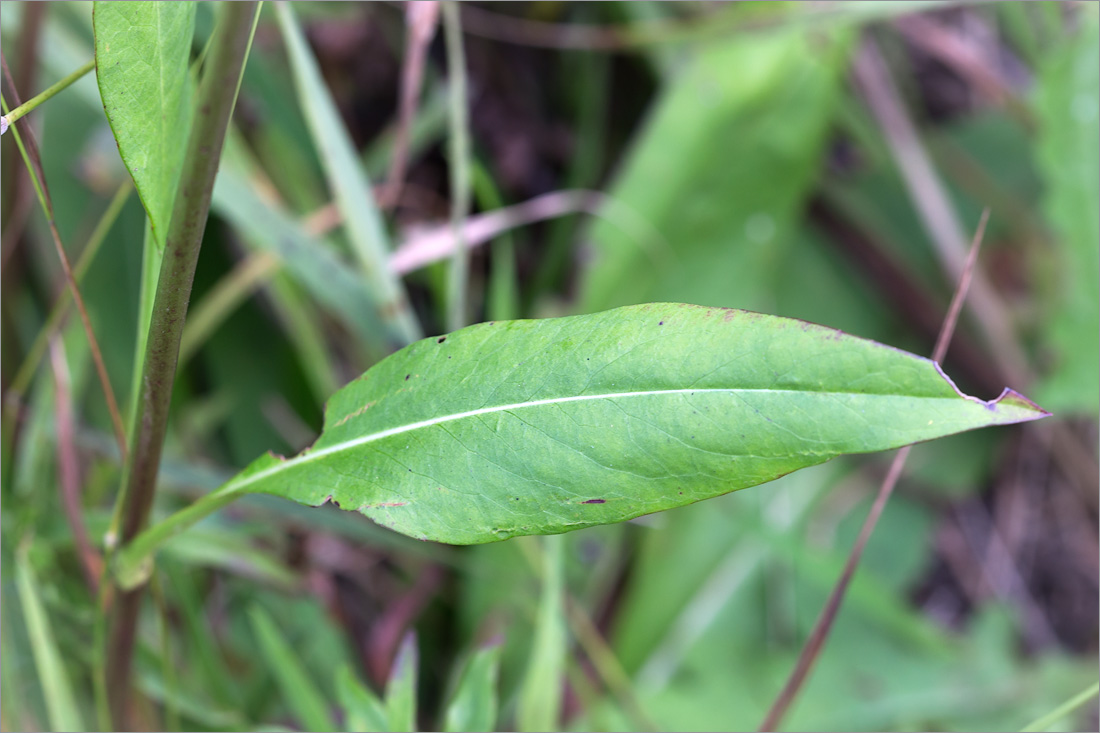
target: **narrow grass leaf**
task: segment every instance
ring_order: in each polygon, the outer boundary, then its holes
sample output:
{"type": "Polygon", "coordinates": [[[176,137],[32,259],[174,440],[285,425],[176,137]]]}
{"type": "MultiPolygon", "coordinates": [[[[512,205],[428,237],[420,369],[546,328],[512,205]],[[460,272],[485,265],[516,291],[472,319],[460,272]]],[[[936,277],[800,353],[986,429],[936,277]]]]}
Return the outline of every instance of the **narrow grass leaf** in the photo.
{"type": "Polygon", "coordinates": [[[190,124],[191,82],[188,71],[196,5],[190,2],[166,1],[162,2],[96,2],[93,9],[97,78],[104,108],[123,161],[134,180],[135,186],[150,218],[158,248],[163,251],[190,124]]]}
{"type": "Polygon", "coordinates": [[[344,729],[364,733],[385,733],[388,729],[388,721],[386,711],[381,700],[370,690],[358,680],[350,666],[344,665],[337,671],[335,679],[335,688],[338,701],[345,714],[344,729]]]}
{"type": "Polygon", "coordinates": [[[499,673],[500,643],[494,643],[478,650],[469,659],[460,675],[457,689],[446,710],[443,729],[449,733],[492,731],[496,723],[498,700],[497,688],[499,673]]]}
{"type": "Polygon", "coordinates": [[[302,725],[304,730],[321,731],[333,731],[337,729],[328,711],[328,704],[299,661],[293,649],[285,639],[269,614],[261,606],[253,606],[250,610],[251,624],[263,654],[274,675],[288,707],[302,725]]]}
{"type": "Polygon", "coordinates": [[[289,5],[281,3],[274,5],[285,41],[300,103],[332,191],[342,215],[353,250],[370,285],[376,312],[396,346],[404,345],[420,337],[421,331],[401,282],[387,268],[388,240],[369,182],[310,49],[289,5]]]}
{"type": "Polygon", "coordinates": [[[235,700],[239,698],[238,680],[230,673],[219,649],[215,636],[209,633],[209,622],[203,607],[204,598],[195,580],[202,576],[192,568],[183,564],[170,563],[164,568],[168,575],[168,586],[172,599],[182,618],[181,639],[186,650],[188,666],[199,671],[199,675],[215,701],[224,709],[233,709],[235,700]]]}
{"type": "Polygon", "coordinates": [[[1023,728],[1024,733],[1040,732],[1049,730],[1064,719],[1069,717],[1075,711],[1100,694],[1100,684],[1093,684],[1053,710],[1037,719],[1023,728]]]}
{"type": "Polygon", "coordinates": [[[404,637],[398,650],[387,685],[385,696],[385,707],[389,730],[393,733],[410,733],[416,730],[416,713],[418,658],[418,653],[415,635],[410,631],[404,637]]]}
{"type": "MultiPolygon", "coordinates": [[[[488,317],[493,320],[510,320],[520,317],[520,311],[516,267],[514,235],[510,232],[503,232],[493,240],[489,282],[485,298],[488,317]]],[[[504,203],[501,194],[488,169],[477,159],[471,162],[471,178],[474,192],[481,208],[487,211],[504,208],[504,203]]]]}
{"type": "Polygon", "coordinates": [[[16,581],[25,621],[39,679],[42,688],[51,731],[82,731],[84,727],[62,656],[56,642],[47,613],[38,594],[39,585],[25,554],[20,554],[16,561],[16,581]]]}
{"type": "Polygon", "coordinates": [[[374,314],[374,306],[370,293],[351,268],[334,254],[304,232],[298,224],[282,211],[262,200],[236,169],[229,165],[221,170],[215,184],[211,208],[233,225],[256,247],[276,255],[285,263],[287,272],[302,284],[316,300],[337,315],[347,328],[375,353],[384,354],[390,341],[388,333],[374,314]]]}
{"type": "Polygon", "coordinates": [[[541,596],[535,631],[534,644],[520,692],[517,722],[519,731],[545,731],[557,729],[561,706],[567,644],[564,614],[564,537],[547,537],[542,540],[543,574],[541,596]]]}

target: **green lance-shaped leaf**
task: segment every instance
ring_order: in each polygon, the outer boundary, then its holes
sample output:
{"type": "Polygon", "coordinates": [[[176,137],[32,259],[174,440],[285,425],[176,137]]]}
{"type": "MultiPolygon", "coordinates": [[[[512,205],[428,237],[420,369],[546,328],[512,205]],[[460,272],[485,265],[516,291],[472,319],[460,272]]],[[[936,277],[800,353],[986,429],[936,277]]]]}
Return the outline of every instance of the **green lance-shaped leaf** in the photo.
{"type": "Polygon", "coordinates": [[[620,521],[747,488],[843,454],[879,451],[985,426],[1034,420],[1049,414],[1010,389],[988,402],[961,394],[933,361],[810,323],[744,311],[677,304],[648,304],[575,317],[480,324],[414,343],[375,365],[329,400],[323,433],[312,448],[289,460],[266,454],[217,491],[140,537],[124,553],[118,574],[138,573],[148,553],[171,534],[244,493],[262,492],[317,506],[329,500],[412,537],[458,544],[484,543],[519,535],[549,534],[620,521]]]}
{"type": "Polygon", "coordinates": [[[123,161],[130,173],[151,222],[157,247],[163,251],[190,124],[191,82],[188,71],[196,5],[192,2],[166,1],[162,2],[95,2],[93,13],[97,78],[104,108],[123,161]]]}

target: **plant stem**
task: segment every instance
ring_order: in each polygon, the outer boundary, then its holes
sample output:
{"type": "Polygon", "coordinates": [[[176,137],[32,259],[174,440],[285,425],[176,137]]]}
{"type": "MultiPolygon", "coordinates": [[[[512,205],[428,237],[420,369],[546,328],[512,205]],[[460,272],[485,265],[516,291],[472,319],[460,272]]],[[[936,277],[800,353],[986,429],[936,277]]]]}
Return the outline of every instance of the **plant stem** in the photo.
{"type": "MultiPolygon", "coordinates": [[[[152,506],[156,479],[164,438],[181,337],[219,161],[249,45],[259,2],[226,3],[212,42],[211,55],[197,94],[194,114],[159,277],[141,381],[139,416],[131,427],[130,448],[120,500],[122,504],[121,541],[126,544],[145,526],[152,506]]],[[[113,607],[108,640],[107,669],[110,708],[116,727],[129,728],[130,677],[142,587],[120,592],[113,607]]]]}
{"type": "MultiPolygon", "coordinates": [[[[801,690],[824,646],[867,544],[905,466],[912,445],[906,445],[896,453],[847,559],[844,567],[809,637],[805,643],[792,673],[769,710],[758,731],[776,731],[790,706],[801,690]]],[[[976,268],[978,255],[989,216],[988,207],[983,212],[961,272],[960,278],[933,350],[932,361],[942,363],[949,347],[976,268]]]]}
{"type": "Polygon", "coordinates": [[[70,74],[33,98],[11,110],[4,118],[3,128],[4,132],[13,123],[81,78],[95,67],[95,59],[93,58],[70,74]]]}
{"type": "MultiPolygon", "coordinates": [[[[515,245],[514,236],[511,231],[505,231],[493,239],[491,249],[489,282],[486,295],[486,316],[493,321],[510,320],[520,317],[518,289],[516,278],[515,245]]],[[[504,202],[487,168],[475,160],[472,166],[472,178],[473,190],[481,209],[485,211],[499,210],[504,208],[504,202]]]]}
{"type": "Polygon", "coordinates": [[[447,331],[455,331],[466,325],[468,255],[465,243],[464,221],[470,207],[469,132],[467,101],[467,84],[463,43],[458,4],[452,0],[443,3],[443,19],[445,34],[449,81],[450,121],[450,154],[451,222],[455,239],[448,284],[447,307],[447,331]]]}

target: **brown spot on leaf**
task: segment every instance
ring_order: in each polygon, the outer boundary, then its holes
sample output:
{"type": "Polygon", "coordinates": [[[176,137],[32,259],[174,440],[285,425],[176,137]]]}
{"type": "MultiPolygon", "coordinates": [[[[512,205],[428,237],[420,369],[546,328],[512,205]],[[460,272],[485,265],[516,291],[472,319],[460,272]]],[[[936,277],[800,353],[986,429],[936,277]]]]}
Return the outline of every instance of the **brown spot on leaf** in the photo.
{"type": "Polygon", "coordinates": [[[584,504],[603,504],[607,501],[604,499],[590,499],[582,502],[584,504]]]}

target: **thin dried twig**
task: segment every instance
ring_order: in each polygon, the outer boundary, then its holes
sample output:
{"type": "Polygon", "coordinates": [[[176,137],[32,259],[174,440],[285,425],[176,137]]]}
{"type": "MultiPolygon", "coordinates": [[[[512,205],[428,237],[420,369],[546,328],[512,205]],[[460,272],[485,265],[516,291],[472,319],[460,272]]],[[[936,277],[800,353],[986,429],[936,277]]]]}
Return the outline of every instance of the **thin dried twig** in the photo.
{"type": "Polygon", "coordinates": [[[428,48],[436,32],[440,9],[438,0],[420,0],[406,3],[406,49],[401,81],[399,115],[399,122],[396,132],[393,155],[385,187],[379,198],[379,206],[384,209],[391,208],[400,200],[408,163],[410,133],[416,114],[423,80],[425,63],[428,48]]]}
{"type": "MultiPolygon", "coordinates": [[[[32,206],[32,201],[25,177],[18,167],[18,162],[13,155],[2,163],[2,178],[5,184],[3,195],[4,225],[0,245],[0,266],[7,267],[9,259],[22,235],[32,206]]],[[[23,7],[23,17],[19,35],[17,64],[14,78],[14,89],[30,89],[34,87],[37,66],[36,59],[46,5],[33,3],[23,7]]]]}
{"type": "MultiPolygon", "coordinates": [[[[66,321],[72,301],[71,291],[67,287],[59,293],[44,324],[27,352],[10,385],[8,398],[20,399],[30,384],[39,364],[47,351],[49,340],[55,336],[66,321]]],[[[131,181],[128,177],[119,189],[85,244],[73,269],[77,284],[81,283],[133,188],[131,181]]]]}
{"type": "MultiPolygon", "coordinates": [[[[577,212],[596,212],[607,198],[598,192],[582,190],[567,190],[545,194],[518,204],[467,218],[464,222],[462,238],[469,249],[489,241],[505,231],[539,221],[577,212]]],[[[390,258],[389,265],[393,272],[403,275],[444,259],[450,255],[455,245],[456,237],[452,226],[445,225],[424,230],[411,236],[397,248],[390,258]]]]}
{"type": "Polygon", "coordinates": [[[914,13],[898,19],[894,24],[910,43],[952,68],[995,104],[1016,103],[1013,112],[1017,111],[1019,103],[1017,95],[1008,82],[992,63],[985,49],[925,15],[914,13]]]}
{"type": "MultiPolygon", "coordinates": [[[[966,257],[966,238],[962,224],[893,83],[883,58],[872,40],[867,38],[854,64],[855,77],[882,131],[915,208],[946,274],[952,281],[959,282],[966,257]]],[[[1017,342],[1008,311],[981,271],[974,273],[971,307],[981,328],[983,338],[1006,376],[1015,384],[1027,382],[1027,358],[1017,342]]]]}
{"type": "MultiPolygon", "coordinates": [[[[955,208],[895,87],[883,58],[872,40],[866,39],[854,65],[854,74],[882,131],[917,212],[948,277],[957,281],[962,272],[966,238],[955,208]]],[[[993,357],[993,362],[1007,380],[1019,389],[1034,382],[1035,375],[1017,339],[1010,312],[981,271],[974,273],[971,306],[981,335],[993,357]]],[[[1029,428],[1055,455],[1066,472],[1082,492],[1082,496],[1094,509],[1098,504],[1096,488],[1099,473],[1097,463],[1092,453],[1064,423],[1055,422],[1029,428]]]]}
{"type": "MultiPolygon", "coordinates": [[[[897,451],[843,569],[811,634],[804,646],[794,669],[761,725],[760,731],[776,730],[787,710],[801,689],[820,653],[834,622],[849,585],[859,563],[866,545],[896,485],[912,447],[906,446],[897,451]]],[[[970,286],[989,213],[987,208],[983,213],[976,231],[955,292],[933,351],[933,361],[940,363],[948,349],[964,299],[970,286]]]]}

